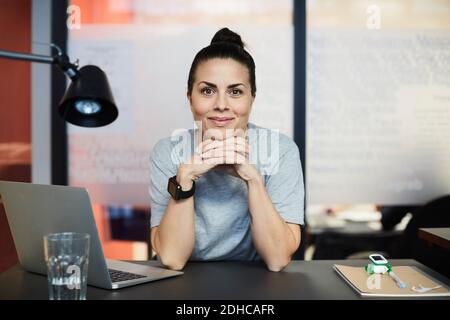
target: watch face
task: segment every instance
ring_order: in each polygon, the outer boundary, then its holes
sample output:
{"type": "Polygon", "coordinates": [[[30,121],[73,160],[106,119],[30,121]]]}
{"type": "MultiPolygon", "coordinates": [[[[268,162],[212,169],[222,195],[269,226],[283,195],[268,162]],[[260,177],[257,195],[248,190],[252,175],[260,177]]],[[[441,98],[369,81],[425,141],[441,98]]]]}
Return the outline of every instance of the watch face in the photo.
{"type": "Polygon", "coordinates": [[[195,188],[195,183],[193,180],[193,184],[191,190],[187,191],[184,192],[179,184],[176,180],[176,176],[173,177],[168,180],[168,185],[167,189],[168,191],[175,200],[184,199],[190,197],[194,194],[195,188]]]}
{"type": "Polygon", "coordinates": [[[173,196],[177,195],[176,194],[176,188],[177,190],[175,183],[174,185],[173,181],[170,181],[169,186],[169,193],[173,196]]]}
{"type": "Polygon", "coordinates": [[[170,180],[169,178],[168,189],[168,190],[172,197],[176,200],[178,200],[179,197],[178,186],[177,182],[172,178],[170,180]]]}

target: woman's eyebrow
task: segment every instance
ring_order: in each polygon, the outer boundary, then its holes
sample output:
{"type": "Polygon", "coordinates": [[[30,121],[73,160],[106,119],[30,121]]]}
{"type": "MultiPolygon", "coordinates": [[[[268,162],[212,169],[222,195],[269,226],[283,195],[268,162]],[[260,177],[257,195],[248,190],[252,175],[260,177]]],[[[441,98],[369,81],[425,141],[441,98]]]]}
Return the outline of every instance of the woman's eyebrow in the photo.
{"type": "MultiPolygon", "coordinates": [[[[199,86],[202,82],[203,83],[207,85],[214,88],[217,88],[217,85],[206,81],[201,81],[200,83],[199,81],[199,86]]],[[[240,85],[244,86],[245,88],[245,84],[241,83],[235,83],[237,84],[232,84],[227,87],[228,88],[234,88],[240,85]]]]}
{"type": "Polygon", "coordinates": [[[233,88],[238,86],[241,85],[245,87],[247,87],[242,83],[237,83],[235,84],[229,85],[228,88],[233,88]]]}
{"type": "Polygon", "coordinates": [[[203,81],[199,82],[198,85],[199,85],[203,83],[207,85],[208,86],[215,88],[216,88],[218,87],[214,84],[209,82],[203,81]]]}

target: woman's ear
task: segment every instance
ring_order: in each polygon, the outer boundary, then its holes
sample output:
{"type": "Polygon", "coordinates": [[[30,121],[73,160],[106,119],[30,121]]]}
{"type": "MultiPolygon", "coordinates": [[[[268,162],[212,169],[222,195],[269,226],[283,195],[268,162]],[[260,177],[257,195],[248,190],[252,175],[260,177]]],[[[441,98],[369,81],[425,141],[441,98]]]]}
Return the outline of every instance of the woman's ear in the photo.
{"type": "Polygon", "coordinates": [[[252,108],[254,101],[256,97],[257,96],[252,96],[252,97],[250,105],[250,110],[252,110],[252,108]]]}
{"type": "Polygon", "coordinates": [[[189,103],[192,107],[192,97],[190,93],[188,91],[187,93],[187,98],[189,102],[189,103]]]}
{"type": "Polygon", "coordinates": [[[190,107],[192,112],[195,110],[192,110],[192,95],[188,92],[186,95],[188,99],[189,103],[189,107],[190,107]]]}
{"type": "Polygon", "coordinates": [[[189,102],[189,106],[192,113],[194,114],[193,106],[192,101],[192,95],[188,93],[187,94],[187,98],[189,102]]]}

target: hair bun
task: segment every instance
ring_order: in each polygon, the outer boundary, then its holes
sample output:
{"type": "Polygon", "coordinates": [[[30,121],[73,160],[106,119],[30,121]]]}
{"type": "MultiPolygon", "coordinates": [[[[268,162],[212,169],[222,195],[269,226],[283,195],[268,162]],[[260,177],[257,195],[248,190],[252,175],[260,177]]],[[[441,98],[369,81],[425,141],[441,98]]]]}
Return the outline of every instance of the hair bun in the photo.
{"type": "Polygon", "coordinates": [[[234,44],[242,48],[244,48],[244,44],[239,34],[236,33],[227,28],[223,28],[216,32],[216,33],[212,39],[210,44],[221,42],[225,42],[234,44]]]}

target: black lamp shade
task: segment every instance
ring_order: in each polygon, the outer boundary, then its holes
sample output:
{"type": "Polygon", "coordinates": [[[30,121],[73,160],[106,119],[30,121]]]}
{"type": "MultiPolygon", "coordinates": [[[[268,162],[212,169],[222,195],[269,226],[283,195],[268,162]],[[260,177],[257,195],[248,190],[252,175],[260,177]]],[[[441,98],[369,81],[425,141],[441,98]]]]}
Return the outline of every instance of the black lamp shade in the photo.
{"type": "Polygon", "coordinates": [[[59,113],[62,118],[75,125],[86,127],[98,127],[107,125],[113,122],[118,116],[118,110],[115,104],[111,90],[105,73],[98,67],[92,65],[88,65],[81,68],[73,79],[70,85],[60,103],[59,108],[59,113]],[[98,112],[88,113],[81,113],[75,106],[76,102],[83,100],[93,101],[101,107],[98,112]]]}

